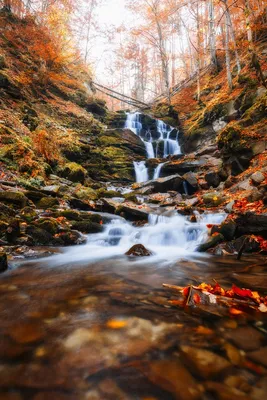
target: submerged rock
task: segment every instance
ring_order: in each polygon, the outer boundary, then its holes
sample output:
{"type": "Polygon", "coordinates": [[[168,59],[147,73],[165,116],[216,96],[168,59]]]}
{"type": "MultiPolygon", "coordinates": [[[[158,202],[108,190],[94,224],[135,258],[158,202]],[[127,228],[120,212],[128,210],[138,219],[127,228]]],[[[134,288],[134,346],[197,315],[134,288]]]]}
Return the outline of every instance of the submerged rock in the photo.
{"type": "Polygon", "coordinates": [[[152,252],[151,252],[147,249],[141,244],[137,244],[133,246],[125,253],[127,256],[138,257],[151,256],[152,254],[152,252]]]}
{"type": "Polygon", "coordinates": [[[0,252],[0,273],[6,271],[8,269],[7,254],[3,252],[0,252]]]}

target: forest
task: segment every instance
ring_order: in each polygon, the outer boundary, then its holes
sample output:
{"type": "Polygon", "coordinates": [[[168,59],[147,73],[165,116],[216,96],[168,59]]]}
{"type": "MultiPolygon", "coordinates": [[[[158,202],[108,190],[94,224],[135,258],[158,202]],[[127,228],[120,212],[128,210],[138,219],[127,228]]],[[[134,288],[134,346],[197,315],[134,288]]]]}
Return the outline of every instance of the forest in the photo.
{"type": "Polygon", "coordinates": [[[0,369],[0,400],[264,400],[267,395],[267,91],[267,1],[261,0],[0,0],[0,369]]]}

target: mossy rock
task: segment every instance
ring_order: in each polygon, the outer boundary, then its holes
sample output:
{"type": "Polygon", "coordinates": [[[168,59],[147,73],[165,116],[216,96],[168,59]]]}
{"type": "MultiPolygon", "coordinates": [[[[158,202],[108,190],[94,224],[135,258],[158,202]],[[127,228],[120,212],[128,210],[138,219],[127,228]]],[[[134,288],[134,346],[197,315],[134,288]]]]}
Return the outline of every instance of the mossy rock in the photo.
{"type": "Polygon", "coordinates": [[[48,245],[52,244],[53,240],[53,235],[44,229],[31,225],[26,228],[26,234],[30,236],[31,236],[35,245],[48,245]]]}
{"type": "Polygon", "coordinates": [[[62,177],[66,178],[71,181],[78,183],[76,182],[84,183],[87,173],[86,169],[84,168],[80,165],[74,162],[72,162],[65,164],[65,166],[61,169],[60,173],[62,177]]]}
{"type": "Polygon", "coordinates": [[[42,218],[35,222],[35,224],[36,226],[48,232],[53,235],[57,233],[59,229],[59,225],[57,221],[55,219],[49,218],[42,218]]]}
{"type": "Polygon", "coordinates": [[[130,201],[136,204],[139,204],[138,200],[135,194],[133,193],[127,193],[123,195],[126,201],[130,201]]]}
{"type": "Polygon", "coordinates": [[[250,88],[254,88],[257,87],[258,83],[256,79],[251,78],[250,76],[245,76],[247,75],[240,74],[238,77],[238,83],[241,85],[245,85],[250,88]]]}
{"type": "Polygon", "coordinates": [[[84,106],[85,109],[95,115],[103,117],[106,116],[107,112],[106,102],[104,100],[94,97],[89,97],[88,99],[87,97],[86,103],[84,106]]]}
{"type": "Polygon", "coordinates": [[[75,197],[76,197],[81,200],[83,200],[92,201],[97,200],[98,196],[96,191],[94,189],[87,187],[81,186],[83,187],[79,187],[75,192],[75,197]]]}
{"type": "Polygon", "coordinates": [[[65,210],[57,213],[57,216],[66,218],[67,220],[71,220],[78,221],[80,218],[80,213],[78,211],[72,210],[65,210]]]}
{"type": "Polygon", "coordinates": [[[204,203],[207,207],[216,207],[222,204],[225,200],[225,199],[220,193],[216,192],[211,192],[209,193],[203,194],[202,198],[204,203]]]}
{"type": "Polygon", "coordinates": [[[217,103],[210,109],[205,109],[202,119],[199,122],[199,126],[201,127],[212,124],[212,123],[220,118],[228,116],[227,115],[227,104],[217,103]]]}
{"type": "Polygon", "coordinates": [[[68,230],[66,231],[60,232],[60,234],[54,239],[54,243],[58,245],[68,246],[77,245],[85,242],[86,238],[81,235],[78,231],[74,230],[68,230]]]}
{"type": "Polygon", "coordinates": [[[21,208],[25,207],[28,201],[27,197],[24,194],[24,193],[17,191],[4,191],[0,192],[0,201],[5,203],[12,204],[21,208]]]}
{"type": "Polygon", "coordinates": [[[245,88],[242,92],[237,98],[234,102],[234,108],[238,111],[240,115],[244,114],[246,110],[248,110],[254,103],[257,96],[257,92],[255,88],[255,90],[250,90],[252,89],[245,88]]]}
{"type": "Polygon", "coordinates": [[[156,117],[161,119],[165,117],[170,117],[177,121],[176,126],[178,122],[178,114],[174,107],[173,106],[166,103],[159,103],[154,107],[153,108],[153,114],[156,117]]]}
{"type": "Polygon", "coordinates": [[[87,234],[91,233],[98,233],[103,231],[103,226],[95,222],[92,222],[88,220],[84,220],[86,221],[73,221],[71,227],[73,229],[87,234]]]}
{"type": "Polygon", "coordinates": [[[38,203],[38,207],[41,209],[45,209],[54,208],[60,205],[58,199],[51,197],[43,197],[38,203]]]}
{"type": "Polygon", "coordinates": [[[207,240],[207,242],[203,243],[198,246],[197,251],[202,252],[204,252],[211,248],[215,247],[215,246],[224,241],[224,237],[222,234],[218,233],[219,234],[216,234],[207,240]]]}
{"type": "Polygon", "coordinates": [[[223,151],[223,153],[228,155],[235,154],[240,154],[240,152],[249,151],[250,148],[249,141],[247,141],[245,136],[242,136],[242,132],[241,127],[236,124],[234,125],[229,125],[224,128],[219,134],[217,139],[218,147],[219,149],[223,151]]]}
{"type": "Polygon", "coordinates": [[[121,193],[113,190],[107,190],[104,188],[100,188],[102,189],[98,189],[97,192],[98,198],[106,198],[121,197],[121,193]]]}
{"type": "Polygon", "coordinates": [[[127,117],[126,113],[122,111],[118,112],[109,112],[106,117],[107,125],[116,128],[122,128],[126,125],[125,124],[127,117]]]}
{"type": "Polygon", "coordinates": [[[25,207],[21,210],[20,215],[20,217],[27,222],[31,222],[37,218],[38,216],[38,215],[34,208],[30,207],[25,207]]]}
{"type": "Polygon", "coordinates": [[[246,126],[251,125],[260,121],[267,116],[267,92],[266,94],[258,98],[251,108],[247,110],[243,116],[241,123],[246,126]]]}

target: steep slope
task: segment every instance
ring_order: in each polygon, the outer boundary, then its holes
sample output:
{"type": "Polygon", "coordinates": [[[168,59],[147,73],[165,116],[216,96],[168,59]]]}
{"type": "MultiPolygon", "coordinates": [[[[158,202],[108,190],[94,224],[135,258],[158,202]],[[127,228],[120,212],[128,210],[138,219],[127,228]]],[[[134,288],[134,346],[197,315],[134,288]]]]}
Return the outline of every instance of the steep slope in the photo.
{"type": "Polygon", "coordinates": [[[37,185],[43,183],[51,173],[56,174],[87,185],[91,184],[96,180],[121,180],[130,181],[134,179],[132,160],[139,154],[144,155],[143,144],[131,133],[123,137],[120,132],[105,131],[105,125],[108,112],[104,102],[96,97],[91,87],[91,73],[82,63],[77,55],[63,49],[44,27],[39,26],[33,19],[19,19],[11,14],[1,11],[0,16],[0,158],[3,179],[7,176],[23,178],[37,185]]]}

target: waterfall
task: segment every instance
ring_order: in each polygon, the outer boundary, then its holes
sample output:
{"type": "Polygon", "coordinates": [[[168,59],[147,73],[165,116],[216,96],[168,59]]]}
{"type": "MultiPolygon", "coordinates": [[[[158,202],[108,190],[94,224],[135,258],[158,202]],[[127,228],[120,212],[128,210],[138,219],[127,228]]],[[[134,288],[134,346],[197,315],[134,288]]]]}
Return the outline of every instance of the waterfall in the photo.
{"type": "Polygon", "coordinates": [[[148,170],[145,164],[145,161],[141,161],[137,162],[133,162],[134,166],[136,178],[136,182],[139,183],[144,182],[149,180],[148,174],[148,170]]]}
{"type": "Polygon", "coordinates": [[[125,129],[129,129],[133,131],[139,137],[142,129],[142,124],[140,121],[140,113],[127,113],[127,118],[125,124],[125,129]]]}
{"type": "Polygon", "coordinates": [[[160,177],[160,173],[162,168],[165,163],[160,163],[155,169],[153,178],[154,180],[159,178],[160,177]]]}
{"type": "MultiPolygon", "coordinates": [[[[125,124],[125,129],[129,129],[137,135],[143,142],[145,146],[148,159],[158,157],[158,140],[156,146],[156,155],[154,149],[152,136],[150,130],[147,130],[146,135],[145,134],[146,139],[144,139],[140,136],[142,132],[143,128],[141,121],[141,114],[137,112],[135,113],[127,113],[127,118],[125,124]]],[[[170,155],[174,155],[181,154],[181,152],[178,140],[178,132],[175,141],[174,139],[170,139],[170,135],[174,128],[168,125],[160,120],[156,120],[157,131],[160,135],[160,140],[164,140],[164,159],[170,155]]],[[[148,172],[145,162],[134,162],[135,173],[137,182],[143,182],[149,179],[148,172]]],[[[156,168],[153,175],[153,179],[159,178],[161,170],[163,164],[159,164],[156,168]]]]}
{"type": "Polygon", "coordinates": [[[181,154],[181,151],[178,140],[178,133],[175,140],[174,139],[170,139],[170,135],[173,130],[173,127],[169,126],[161,120],[157,120],[157,129],[160,134],[160,140],[164,140],[164,158],[168,157],[170,155],[174,155],[181,154]]]}

